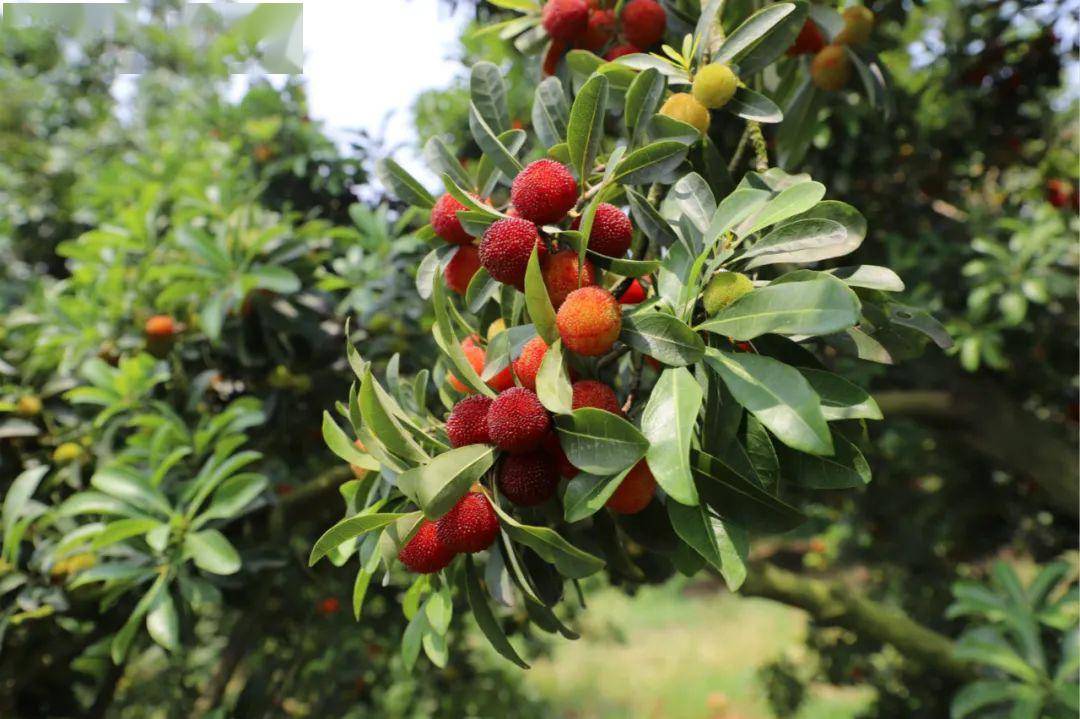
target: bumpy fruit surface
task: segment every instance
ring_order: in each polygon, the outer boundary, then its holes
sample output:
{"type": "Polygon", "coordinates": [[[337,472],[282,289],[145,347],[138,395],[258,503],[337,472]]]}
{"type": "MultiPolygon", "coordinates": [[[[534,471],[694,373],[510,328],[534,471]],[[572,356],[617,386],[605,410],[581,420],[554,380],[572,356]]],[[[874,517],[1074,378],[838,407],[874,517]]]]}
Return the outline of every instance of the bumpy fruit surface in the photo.
{"type": "Polygon", "coordinates": [[[635,514],[645,509],[651,501],[655,493],[656,483],[654,478],[645,461],[641,460],[628,473],[605,505],[614,512],[622,514],[635,514]]]}
{"type": "Polygon", "coordinates": [[[399,551],[398,558],[408,569],[416,573],[427,574],[436,572],[446,567],[454,557],[454,553],[446,547],[438,537],[437,527],[435,523],[425,519],[421,523],[415,534],[399,551]]]}
{"type": "Polygon", "coordinates": [[[542,451],[546,453],[552,461],[557,469],[558,473],[563,477],[569,479],[574,477],[579,473],[579,469],[570,462],[561,446],[561,443],[556,432],[552,431],[545,438],[541,446],[542,451]]]}
{"type": "Polygon", "coordinates": [[[815,56],[811,64],[811,77],[813,82],[818,88],[828,91],[836,91],[842,89],[850,79],[851,71],[851,64],[843,45],[827,45],[815,56]]]}
{"type": "Polygon", "coordinates": [[[171,316],[167,315],[156,315],[149,318],[145,324],[145,334],[152,339],[165,339],[170,338],[175,334],[176,330],[175,322],[171,316]]]}
{"type": "Polygon", "coordinates": [[[644,285],[638,279],[634,279],[619,296],[618,300],[620,304],[629,305],[639,304],[646,299],[647,293],[644,285]]]}
{"type": "Polygon", "coordinates": [[[692,96],[707,108],[714,109],[720,108],[727,104],[734,95],[738,87],[738,79],[729,66],[721,63],[712,63],[703,68],[695,75],[692,87],[692,96]]]}
{"type": "Polygon", "coordinates": [[[578,192],[577,183],[569,169],[559,162],[549,159],[542,159],[531,163],[522,170],[514,179],[511,186],[511,202],[523,219],[538,224],[558,223],[577,202],[578,192]]]}
{"type": "Polygon", "coordinates": [[[554,39],[566,41],[572,41],[578,38],[587,28],[589,17],[589,8],[586,0],[548,0],[542,11],[542,24],[548,35],[554,39]]]}
{"type": "Polygon", "coordinates": [[[528,452],[539,447],[545,436],[551,428],[551,421],[547,411],[533,391],[520,387],[513,387],[502,392],[496,397],[488,411],[487,422],[488,433],[492,442],[502,449],[512,453],[528,452]]]}
{"type": "MultiPolygon", "coordinates": [[[[483,348],[478,345],[473,337],[469,337],[461,342],[461,347],[466,359],[473,368],[478,374],[482,373],[485,365],[485,352],[483,348]]],[[[460,392],[471,394],[475,391],[451,373],[448,377],[449,382],[454,389],[460,392]]]]}
{"type": "Polygon", "coordinates": [[[475,246],[470,244],[459,246],[444,270],[444,278],[447,287],[461,295],[465,294],[470,281],[480,267],[479,253],[475,246]]]}
{"type": "Polygon", "coordinates": [[[579,273],[578,252],[569,250],[563,250],[548,258],[542,269],[542,274],[549,297],[554,307],[558,309],[570,293],[582,286],[594,285],[596,274],[593,265],[587,258],[584,262],[579,281],[579,273]]]}
{"type": "Polygon", "coordinates": [[[740,273],[732,272],[721,272],[713,277],[706,286],[702,296],[704,306],[707,314],[712,315],[730,305],[736,300],[749,292],[754,288],[750,278],[740,273]]]}
{"type": "Polygon", "coordinates": [[[492,277],[499,281],[523,290],[525,273],[532,250],[535,246],[540,253],[541,259],[546,256],[546,249],[534,224],[528,220],[515,218],[505,218],[492,223],[483,234],[479,250],[480,263],[492,277]]]}
{"type": "MultiPolygon", "coordinates": [[[[600,203],[597,208],[588,240],[588,249],[603,255],[614,257],[622,257],[630,246],[632,239],[633,227],[627,215],[615,206],[609,203],[600,203]]],[[[572,221],[572,229],[580,229],[580,217],[572,221]]]]}
{"type": "Polygon", "coordinates": [[[586,407],[595,408],[621,415],[622,411],[615,392],[610,386],[595,380],[580,380],[572,384],[572,409],[575,410],[586,407]]]}
{"type": "Polygon", "coordinates": [[[437,522],[437,536],[444,546],[453,553],[475,553],[488,548],[495,540],[499,531],[498,518],[487,497],[481,493],[468,492],[437,522]]]}
{"type": "Polygon", "coordinates": [[[531,452],[524,454],[508,455],[502,461],[498,476],[498,486],[501,493],[514,504],[525,507],[536,506],[552,498],[556,493],[559,477],[554,461],[544,452],[531,452]]]}
{"type": "Polygon", "coordinates": [[[605,60],[609,61],[613,61],[623,56],[645,52],[634,45],[628,44],[621,44],[610,49],[604,56],[605,60]]]}
{"type": "Polygon", "coordinates": [[[529,340],[522,348],[521,354],[513,363],[513,371],[522,386],[532,391],[536,391],[536,377],[548,347],[542,338],[538,336],[529,340]]]}
{"type": "Polygon", "coordinates": [[[571,351],[584,356],[596,356],[604,353],[612,347],[621,330],[621,308],[611,293],[603,288],[593,286],[580,288],[570,293],[557,312],[556,323],[564,346],[571,351]]]}
{"type": "Polygon", "coordinates": [[[789,56],[796,56],[808,54],[815,54],[821,50],[826,44],[824,36],[817,24],[811,20],[807,19],[793,44],[785,53],[789,56]]]}
{"type": "Polygon", "coordinates": [[[875,19],[873,12],[864,6],[852,6],[843,11],[844,26],[833,42],[837,44],[858,45],[866,43],[869,39],[874,25],[875,19]]]}
{"type": "Polygon", "coordinates": [[[662,6],[654,0],[630,0],[622,10],[622,24],[623,34],[629,43],[638,47],[647,48],[655,44],[663,37],[666,26],[666,14],[662,6]]]}
{"type": "Polygon", "coordinates": [[[459,211],[464,211],[469,209],[448,193],[442,195],[437,201],[431,210],[430,219],[433,228],[438,236],[449,243],[462,245],[471,243],[472,237],[466,232],[456,214],[459,211]]]}
{"type": "Polygon", "coordinates": [[[616,27],[616,18],[613,10],[594,10],[590,11],[586,30],[579,39],[579,44],[585,49],[595,52],[599,51],[614,38],[616,27]]]}
{"type": "Polygon", "coordinates": [[[660,114],[664,115],[691,125],[703,134],[707,132],[710,122],[709,110],[689,93],[675,93],[668,98],[660,109],[660,114]]]}
{"type": "Polygon", "coordinates": [[[472,444],[486,444],[491,442],[487,428],[487,415],[493,400],[485,395],[473,395],[456,403],[446,421],[445,428],[452,447],[456,448],[472,444]]]}
{"type": "Polygon", "coordinates": [[[20,397],[16,404],[16,413],[23,417],[32,417],[38,415],[42,410],[43,405],[41,399],[35,395],[25,395],[20,397]]]}

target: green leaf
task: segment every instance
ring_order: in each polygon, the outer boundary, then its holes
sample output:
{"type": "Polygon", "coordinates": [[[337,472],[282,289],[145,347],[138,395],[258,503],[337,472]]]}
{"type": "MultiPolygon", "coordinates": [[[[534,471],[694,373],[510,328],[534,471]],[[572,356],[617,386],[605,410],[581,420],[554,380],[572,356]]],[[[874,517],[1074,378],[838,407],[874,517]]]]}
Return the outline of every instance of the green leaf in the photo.
{"type": "Polygon", "coordinates": [[[713,62],[729,64],[736,62],[772,32],[785,18],[797,9],[793,3],[775,3],[755,12],[727,36],[712,58],[713,62]]]}
{"type": "Polygon", "coordinates": [[[374,458],[359,449],[347,436],[330,416],[329,412],[324,410],[322,426],[322,436],[328,447],[335,455],[352,465],[373,471],[379,471],[380,465],[374,458]]]}
{"type": "Polygon", "coordinates": [[[580,89],[570,110],[567,132],[567,142],[571,162],[578,172],[582,188],[587,184],[587,179],[592,170],[603,135],[603,124],[608,94],[609,80],[602,75],[593,75],[580,89]]]}
{"type": "Polygon", "coordinates": [[[800,511],[761,488],[757,483],[739,474],[717,457],[695,450],[691,450],[691,461],[701,498],[723,519],[733,521],[750,529],[766,532],[785,532],[798,526],[807,519],[800,511]]]}
{"type": "Polygon", "coordinates": [[[104,493],[147,511],[154,512],[162,516],[168,516],[172,511],[172,507],[167,499],[159,490],[148,485],[133,469],[117,466],[108,466],[98,470],[91,478],[90,483],[93,487],[104,493]]]}
{"type": "Polygon", "coordinates": [[[251,473],[237,475],[225,481],[216,491],[209,507],[197,517],[193,524],[197,528],[213,519],[228,519],[238,515],[265,490],[268,484],[267,478],[263,475],[251,473]]]}
{"type": "Polygon", "coordinates": [[[1013,701],[1029,687],[1013,682],[990,680],[978,680],[965,685],[957,691],[952,700],[950,711],[950,719],[964,719],[987,707],[1013,701]]]}
{"type": "Polygon", "coordinates": [[[843,378],[826,371],[807,368],[798,368],[821,399],[822,411],[827,420],[863,419],[880,420],[883,416],[877,404],[867,391],[843,378]]]}
{"type": "Polygon", "coordinates": [[[673,140],[660,140],[635,150],[627,155],[617,164],[611,181],[631,185],[646,184],[665,180],[685,159],[689,149],[685,143],[673,140]]]}
{"type": "Polygon", "coordinates": [[[429,463],[416,468],[401,476],[399,483],[415,487],[417,500],[428,519],[437,519],[447,512],[494,463],[494,446],[479,444],[473,444],[453,449],[436,457],[429,463]]]}
{"type": "Polygon", "coordinates": [[[705,247],[710,248],[724,234],[733,230],[750,216],[758,212],[769,200],[771,196],[770,191],[754,188],[741,188],[735,190],[720,202],[705,235],[705,247]]]}
{"type": "Polygon", "coordinates": [[[313,566],[320,559],[338,546],[367,532],[383,528],[400,519],[419,516],[420,512],[406,513],[363,513],[341,520],[325,531],[313,545],[309,558],[309,566],[313,566]]]}
{"type": "Polygon", "coordinates": [[[239,571],[241,564],[241,559],[236,549],[222,533],[216,530],[211,529],[186,534],[184,541],[184,555],[190,557],[199,568],[210,573],[220,575],[228,575],[239,571]]]}
{"type": "Polygon", "coordinates": [[[653,67],[638,74],[632,82],[626,94],[624,116],[624,123],[629,141],[629,146],[633,147],[637,145],[649,120],[653,117],[659,108],[666,88],[666,83],[662,75],[653,67]]]}
{"type": "Polygon", "coordinates": [[[149,609],[146,619],[146,626],[149,634],[156,643],[171,652],[175,652],[179,647],[179,620],[175,605],[171,596],[167,590],[159,591],[149,609]]]}
{"type": "Polygon", "coordinates": [[[667,222],[648,201],[646,197],[632,188],[626,188],[626,192],[630,205],[631,213],[636,225],[649,239],[660,247],[669,247],[678,241],[678,237],[667,222]]]}
{"type": "Polygon", "coordinates": [[[484,154],[494,165],[499,170],[509,177],[513,177],[522,170],[522,165],[503,143],[481,115],[475,105],[470,104],[469,119],[470,130],[474,139],[484,154]]]}
{"type": "Polygon", "coordinates": [[[594,408],[581,408],[569,414],[556,416],[555,422],[562,447],[571,463],[585,472],[597,475],[607,475],[616,474],[630,467],[643,457],[648,448],[648,440],[629,422],[614,414],[594,408]]]}
{"type": "Polygon", "coordinates": [[[518,522],[493,502],[492,505],[502,521],[505,530],[512,539],[531,548],[543,559],[557,568],[560,573],[569,578],[582,578],[592,575],[603,568],[604,561],[572,545],[551,528],[525,525],[518,522]]]}
{"type": "Polygon", "coordinates": [[[685,366],[694,364],[704,356],[705,344],[701,337],[677,317],[661,312],[646,310],[624,315],[619,339],[637,350],[656,359],[662,363],[671,366],[685,366]]]}
{"type": "Polygon", "coordinates": [[[950,349],[953,344],[952,338],[945,327],[926,311],[918,308],[895,303],[890,303],[885,307],[889,322],[913,329],[929,337],[940,349],[950,349]]]}
{"type": "Polygon", "coordinates": [[[661,488],[676,502],[691,506],[699,503],[689,462],[689,450],[704,396],[701,387],[690,371],[683,367],[665,369],[656,383],[641,416],[641,431],[649,443],[646,458],[650,469],[661,488]]]}
{"type": "MultiPolygon", "coordinates": [[[[661,266],[661,261],[657,259],[649,260],[632,260],[607,256],[591,250],[586,250],[585,254],[593,263],[597,267],[607,270],[624,277],[644,277],[656,271],[661,266]]],[[[578,251],[579,257],[581,253],[581,231],[560,231],[558,235],[559,239],[578,251]]]]}
{"type": "Polygon", "coordinates": [[[484,268],[480,267],[473,276],[466,290],[465,298],[466,306],[470,312],[477,314],[481,311],[488,301],[495,297],[499,290],[501,284],[492,277],[484,268]]]}
{"type": "Polygon", "coordinates": [[[579,473],[568,484],[563,498],[564,514],[565,521],[570,523],[580,521],[594,514],[601,509],[614,493],[631,468],[610,476],[599,476],[587,473],[579,473]]]}
{"type": "Polygon", "coordinates": [[[737,116],[747,120],[762,123],[780,123],[783,119],[783,114],[780,108],[770,99],[762,94],[745,87],[740,87],[723,109],[737,116]]]}
{"type": "Polygon", "coordinates": [[[968,661],[996,668],[1027,683],[1040,683],[1040,674],[1020,657],[1004,637],[1000,635],[997,629],[990,627],[981,627],[965,632],[955,644],[954,657],[961,661],[968,661]]]}
{"type": "Polygon", "coordinates": [[[556,77],[548,77],[537,86],[532,109],[532,123],[537,135],[545,147],[551,147],[565,141],[566,137],[569,114],[569,105],[560,80],[556,77]]]}
{"type": "Polygon", "coordinates": [[[94,538],[89,547],[93,550],[97,550],[133,537],[140,536],[162,525],[160,521],[154,519],[140,518],[126,518],[111,522],[98,534],[94,538]]]}
{"type": "Polygon", "coordinates": [[[558,340],[560,336],[556,325],[556,314],[549,297],[543,278],[538,255],[538,249],[533,247],[527,266],[525,278],[525,300],[529,315],[538,334],[549,346],[558,340]]]}
{"type": "Polygon", "coordinates": [[[835,451],[831,456],[815,456],[799,452],[785,451],[782,456],[784,473],[793,483],[807,488],[829,490],[859,487],[869,483],[871,479],[870,467],[859,449],[851,442],[841,435],[834,433],[833,440],[835,451]]]}
{"type": "Polygon", "coordinates": [[[808,211],[819,203],[826,193],[826,187],[819,182],[807,181],[795,184],[785,188],[766,202],[745,227],[740,227],[738,232],[739,236],[745,236],[808,211]]]}
{"type": "Polygon", "coordinates": [[[502,656],[521,668],[528,669],[529,665],[521,658],[515,649],[510,643],[486,600],[485,595],[480,585],[479,578],[472,555],[466,554],[465,559],[465,571],[463,575],[466,596],[470,607],[480,629],[494,649],[502,656]]]}
{"type": "MultiPolygon", "coordinates": [[[[717,208],[714,196],[706,181],[695,171],[683,176],[670,188],[662,208],[667,216],[676,216],[686,218],[702,236],[708,229],[711,219],[717,208]]],[[[696,244],[691,244],[692,250],[696,253],[702,248],[696,244]]]]}
{"type": "Polygon", "coordinates": [[[712,50],[712,37],[714,30],[720,28],[722,19],[719,15],[724,4],[724,0],[708,0],[701,6],[701,10],[696,23],[693,35],[697,46],[695,52],[695,59],[701,62],[706,52],[712,50]]]}
{"type": "Polygon", "coordinates": [[[855,326],[859,321],[861,306],[856,294],[842,282],[820,272],[816,278],[803,281],[774,282],[770,285],[752,290],[699,326],[698,330],[704,330],[742,341],[751,340],[766,333],[806,336],[832,334],[855,326]]]}
{"type": "Polygon", "coordinates": [[[425,461],[428,456],[404,429],[393,415],[389,397],[373,376],[369,365],[366,369],[358,394],[358,404],[365,425],[388,450],[397,456],[415,463],[425,461]]]}
{"type": "Polygon", "coordinates": [[[706,351],[705,360],[721,377],[737,402],[749,411],[782,442],[795,449],[812,454],[828,455],[833,453],[832,439],[818,397],[806,379],[794,368],[770,358],[748,353],[727,353],[710,348],[706,351]]]}
{"type": "Polygon", "coordinates": [[[110,655],[114,664],[119,665],[123,663],[131,643],[143,619],[150,607],[156,600],[159,594],[165,591],[168,575],[163,573],[159,576],[135,606],[122,628],[113,636],[110,646],[110,655]]]}
{"type": "Polygon", "coordinates": [[[757,73],[773,63],[793,44],[802,28],[808,15],[808,5],[804,2],[796,2],[796,9],[771,28],[764,37],[740,57],[738,62],[739,74],[745,78],[757,73]]]}
{"type": "Polygon", "coordinates": [[[482,61],[473,65],[470,77],[470,98],[479,115],[493,132],[496,135],[510,129],[509,113],[506,98],[506,88],[501,71],[494,63],[482,61]]]}
{"type": "Polygon", "coordinates": [[[569,414],[572,410],[572,399],[573,393],[569,375],[565,363],[561,344],[561,340],[557,340],[547,349],[536,376],[536,387],[537,395],[544,407],[554,414],[569,414]]]}
{"type": "Polygon", "coordinates": [[[400,200],[408,204],[425,209],[431,209],[434,205],[434,199],[423,185],[392,159],[386,158],[376,163],[376,173],[380,181],[400,200]]]}
{"type": "Polygon", "coordinates": [[[431,137],[425,145],[424,150],[425,159],[434,172],[439,175],[448,175],[459,186],[463,188],[471,188],[473,183],[469,174],[461,164],[454,153],[448,147],[441,137],[431,137]]]}
{"type": "Polygon", "coordinates": [[[446,295],[445,288],[441,275],[435,277],[433,296],[433,305],[437,322],[432,329],[437,344],[453,365],[453,374],[467,386],[480,393],[493,398],[496,394],[484,382],[466,358],[453,328],[448,308],[449,301],[446,295]]]}
{"type": "Polygon", "coordinates": [[[2,511],[3,535],[6,553],[8,549],[9,538],[16,523],[22,515],[27,504],[43,478],[50,468],[46,465],[26,469],[15,478],[8,487],[4,498],[2,511]]]}
{"type": "Polygon", "coordinates": [[[784,263],[803,264],[846,254],[853,249],[845,245],[847,233],[843,225],[831,220],[821,219],[804,219],[780,226],[772,231],[740,256],[740,260],[750,259],[745,268],[750,269],[773,264],[784,263]]]}
{"type": "Polygon", "coordinates": [[[676,534],[723,576],[730,591],[736,591],[742,584],[746,576],[745,560],[748,553],[749,540],[745,530],[733,524],[726,524],[710,517],[704,505],[690,506],[677,502],[667,502],[667,511],[676,534]]]}

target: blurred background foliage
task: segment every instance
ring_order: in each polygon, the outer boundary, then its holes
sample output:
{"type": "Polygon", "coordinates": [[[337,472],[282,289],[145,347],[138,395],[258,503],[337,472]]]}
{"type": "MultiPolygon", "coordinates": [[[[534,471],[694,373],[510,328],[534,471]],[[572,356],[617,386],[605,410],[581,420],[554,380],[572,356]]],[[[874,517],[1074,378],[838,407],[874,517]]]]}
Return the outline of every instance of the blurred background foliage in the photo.
{"type": "MultiPolygon", "coordinates": [[[[430,320],[413,287],[416,266],[428,247],[409,233],[418,225],[368,182],[367,170],[382,150],[377,138],[356,134],[345,148],[308,114],[302,81],[252,80],[237,98],[228,78],[254,51],[226,32],[199,50],[162,4],[155,24],[133,26],[109,41],[75,44],[44,30],[0,28],[0,486],[4,495],[4,550],[0,573],[0,714],[7,716],[769,716],[942,717],[963,681],[927,671],[917,660],[760,581],[746,589],[808,611],[723,595],[718,586],[673,581],[630,598],[607,589],[582,617],[583,641],[555,648],[542,637],[522,637],[547,655],[528,676],[504,668],[461,626],[452,665],[439,670],[422,659],[409,675],[397,655],[404,620],[388,590],[374,586],[361,622],[350,616],[352,588],[333,567],[306,568],[310,540],[341,507],[336,487],[352,473],[331,458],[320,437],[321,412],[346,393],[345,318],[366,358],[407,375],[431,355],[430,320]],[[219,562],[230,553],[113,544],[71,536],[80,504],[118,488],[90,478],[107,469],[162,474],[162,488],[198,486],[208,459],[224,464],[247,462],[242,480],[223,476],[208,504],[220,512],[206,521],[241,558],[238,569],[219,562]],[[176,616],[173,652],[137,631],[121,665],[111,661],[115,635],[138,609],[140,583],[161,575],[176,616]],[[164,345],[146,336],[145,322],[162,313],[173,317],[179,333],[164,345]],[[135,54],[147,72],[121,78],[118,71],[135,54]]],[[[859,207],[871,224],[858,261],[896,267],[913,299],[946,320],[957,341],[953,356],[928,355],[885,370],[862,362],[844,369],[872,388],[888,419],[872,432],[874,483],[812,508],[811,525],[758,547],[754,562],[901,609],[917,623],[986,652],[987,631],[1007,638],[1034,630],[1037,641],[1019,649],[1030,685],[1044,688],[1075,651],[1077,494],[1077,37],[1068,2],[868,2],[879,18],[875,42],[893,78],[896,112],[889,122],[845,94],[818,110],[821,124],[799,168],[827,182],[831,196],[859,207]],[[1045,575],[1045,596],[1028,585],[1045,575]]],[[[537,64],[496,39],[466,35],[458,83],[417,97],[414,116],[420,142],[442,135],[465,161],[478,155],[467,130],[467,66],[481,57],[505,66],[513,118],[527,125],[537,64]]],[[[503,11],[459,0],[484,24],[503,11]]],[[[988,681],[1017,674],[987,665],[972,677],[988,681]]],[[[167,536],[186,543],[186,529],[166,528],[167,536]]]]}

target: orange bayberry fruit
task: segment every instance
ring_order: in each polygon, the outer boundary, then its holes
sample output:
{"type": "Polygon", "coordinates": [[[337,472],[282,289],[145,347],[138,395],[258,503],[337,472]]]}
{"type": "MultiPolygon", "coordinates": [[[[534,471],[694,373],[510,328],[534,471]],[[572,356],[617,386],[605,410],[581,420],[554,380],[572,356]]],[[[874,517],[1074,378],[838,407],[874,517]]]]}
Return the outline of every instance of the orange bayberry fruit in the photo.
{"type": "Polygon", "coordinates": [[[512,453],[528,452],[537,448],[541,443],[551,427],[550,417],[534,392],[522,387],[513,387],[500,393],[493,401],[487,415],[488,434],[492,442],[502,449],[512,453]]]}
{"type": "Polygon", "coordinates": [[[427,574],[436,572],[446,567],[454,557],[454,553],[442,543],[438,536],[436,523],[423,519],[415,535],[399,550],[398,559],[410,570],[417,573],[427,574]]]}
{"type": "Polygon", "coordinates": [[[611,293],[603,288],[592,286],[579,288],[570,293],[557,312],[556,323],[564,346],[573,352],[586,356],[597,356],[610,349],[618,337],[621,330],[621,308],[611,293]]]}
{"type": "Polygon", "coordinates": [[[471,242],[472,238],[464,229],[456,213],[460,211],[465,211],[469,209],[448,193],[442,195],[437,201],[430,212],[430,222],[437,235],[449,243],[465,245],[471,242]]]}
{"type": "Polygon", "coordinates": [[[513,371],[522,386],[533,391],[536,391],[536,379],[540,366],[547,351],[548,346],[541,337],[537,336],[531,339],[523,346],[521,354],[513,363],[513,371]]]}
{"type": "Polygon", "coordinates": [[[525,274],[533,248],[537,248],[540,259],[546,258],[546,248],[534,224],[526,219],[506,218],[492,223],[483,234],[479,250],[480,263],[492,277],[499,281],[523,290],[525,274]]]}
{"type": "Polygon", "coordinates": [[[851,64],[844,46],[835,44],[827,46],[816,54],[811,64],[811,77],[813,82],[818,88],[828,91],[837,91],[844,87],[850,78],[851,72],[851,64]]]}
{"type": "Polygon", "coordinates": [[[176,326],[172,317],[168,315],[154,315],[147,320],[145,324],[145,333],[149,338],[156,339],[162,339],[171,338],[176,332],[176,326]]]}
{"type": "Polygon", "coordinates": [[[547,259],[542,267],[542,274],[548,294],[553,306],[558,309],[569,293],[582,286],[594,285],[596,273],[593,265],[587,258],[584,262],[582,270],[579,274],[578,252],[569,249],[560,251],[547,259]]]}
{"type": "MultiPolygon", "coordinates": [[[[474,337],[470,336],[461,342],[461,348],[468,362],[478,374],[482,373],[485,365],[485,352],[483,348],[478,345],[474,337]]],[[[453,388],[460,392],[471,394],[475,391],[465,384],[454,375],[449,373],[448,378],[450,383],[453,388]]]]}
{"type": "Polygon", "coordinates": [[[525,507],[536,506],[548,500],[554,496],[558,487],[559,475],[553,460],[543,452],[531,452],[523,454],[515,454],[504,457],[499,470],[498,479],[498,486],[503,495],[516,505],[525,507]]]}
{"type": "Polygon", "coordinates": [[[623,479],[614,493],[608,500],[605,506],[615,512],[622,514],[635,514],[645,509],[653,498],[656,488],[656,482],[645,460],[641,460],[633,467],[623,479]]]}
{"type": "Polygon", "coordinates": [[[482,395],[473,395],[463,399],[455,404],[445,424],[446,431],[452,447],[456,448],[471,444],[488,444],[490,440],[487,429],[487,413],[492,402],[492,398],[482,395]]]}
{"type": "Polygon", "coordinates": [[[480,262],[477,248],[469,243],[458,247],[453,256],[447,264],[444,270],[444,278],[447,287],[461,295],[464,295],[472,278],[480,267],[480,262]]]}
{"type": "Polygon", "coordinates": [[[825,38],[818,26],[812,20],[807,19],[794,42],[786,52],[788,56],[795,56],[809,54],[815,54],[821,50],[826,44],[825,38]]]}
{"type": "Polygon", "coordinates": [[[596,408],[620,415],[622,411],[616,395],[613,389],[604,383],[594,380],[580,380],[572,384],[572,409],[575,410],[586,407],[596,408]]]}
{"type": "Polygon", "coordinates": [[[570,41],[577,39],[587,29],[589,18],[589,8],[586,0],[548,0],[542,11],[542,24],[549,36],[557,40],[570,41]]]}
{"type": "Polygon", "coordinates": [[[487,497],[482,493],[468,492],[437,522],[437,534],[444,547],[455,553],[473,553],[481,551],[491,546],[498,534],[499,528],[498,518],[487,497]]]}
{"type": "MultiPolygon", "coordinates": [[[[631,244],[633,228],[628,216],[615,206],[608,203],[601,203],[597,208],[588,240],[588,249],[603,255],[614,257],[620,257],[624,255],[631,244]]],[[[572,229],[580,229],[580,217],[573,220],[572,229]]]]}
{"type": "Polygon", "coordinates": [[[837,44],[856,45],[864,44],[869,40],[875,21],[874,12],[863,6],[853,6],[845,9],[842,14],[844,21],[844,26],[833,41],[837,44]]]}
{"type": "Polygon", "coordinates": [[[569,169],[561,163],[551,159],[542,159],[531,163],[522,170],[514,179],[511,186],[511,202],[522,218],[537,224],[558,223],[577,202],[578,192],[577,183],[569,169]]]}
{"type": "Polygon", "coordinates": [[[623,34],[630,43],[638,47],[647,48],[653,45],[663,37],[666,27],[666,14],[662,6],[654,0],[630,0],[623,9],[621,18],[623,34]]]}

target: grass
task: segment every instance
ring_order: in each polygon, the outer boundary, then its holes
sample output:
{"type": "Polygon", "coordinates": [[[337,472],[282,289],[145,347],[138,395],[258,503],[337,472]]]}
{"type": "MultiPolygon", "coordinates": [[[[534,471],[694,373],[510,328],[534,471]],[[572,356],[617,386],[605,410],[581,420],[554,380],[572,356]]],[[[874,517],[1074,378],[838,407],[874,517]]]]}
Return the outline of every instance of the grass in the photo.
{"type": "MultiPolygon", "coordinates": [[[[609,588],[589,593],[589,605],[577,624],[583,636],[577,642],[557,641],[551,658],[539,659],[523,678],[528,692],[547,702],[557,716],[569,719],[768,719],[772,717],[756,672],[765,663],[783,654],[810,663],[802,644],[807,627],[804,613],[772,602],[735,596],[678,581],[659,587],[645,587],[634,598],[609,588]]],[[[813,684],[801,712],[791,719],[845,719],[854,716],[871,698],[870,691],[813,684]]]]}

